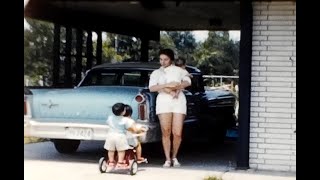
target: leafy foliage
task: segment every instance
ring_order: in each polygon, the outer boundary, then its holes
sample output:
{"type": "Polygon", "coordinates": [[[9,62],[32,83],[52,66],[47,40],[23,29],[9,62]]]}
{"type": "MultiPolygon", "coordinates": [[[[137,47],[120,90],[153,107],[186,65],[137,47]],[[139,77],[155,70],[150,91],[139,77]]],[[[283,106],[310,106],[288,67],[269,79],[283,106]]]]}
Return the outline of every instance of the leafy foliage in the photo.
{"type": "Polygon", "coordinates": [[[38,81],[44,81],[48,82],[51,78],[52,69],[53,49],[53,25],[45,22],[37,21],[26,19],[30,26],[30,29],[25,29],[24,32],[24,73],[28,76],[31,81],[31,84],[39,85],[41,83],[38,81]]]}
{"type": "MultiPolygon", "coordinates": [[[[149,61],[157,61],[159,49],[166,48],[172,48],[176,53],[176,57],[181,56],[187,59],[187,64],[198,67],[204,74],[227,75],[237,75],[239,64],[239,41],[234,42],[230,40],[228,31],[209,31],[207,39],[203,42],[197,42],[192,31],[160,31],[160,42],[150,41],[149,46],[149,61]]],[[[40,85],[39,81],[43,81],[45,85],[50,85],[52,80],[53,44],[53,24],[37,20],[27,19],[30,27],[24,30],[24,68],[25,74],[31,82],[32,85],[40,85]]],[[[139,61],[141,54],[140,50],[141,46],[141,39],[123,35],[104,32],[106,35],[102,43],[102,63],[110,62],[135,61],[139,61]]],[[[72,48],[71,52],[73,61],[76,54],[76,30],[73,28],[72,39],[72,48]]],[[[86,45],[87,33],[83,31],[83,66],[86,66],[86,45]]],[[[65,54],[65,29],[62,28],[61,35],[61,44],[60,53],[65,54]]],[[[95,61],[97,39],[93,38],[93,52],[95,61]]],[[[60,67],[60,76],[63,80],[64,72],[63,67],[60,67]]],[[[62,54],[61,59],[61,66],[64,65],[64,58],[62,54]]],[[[73,78],[75,72],[73,68],[73,78]]]]}

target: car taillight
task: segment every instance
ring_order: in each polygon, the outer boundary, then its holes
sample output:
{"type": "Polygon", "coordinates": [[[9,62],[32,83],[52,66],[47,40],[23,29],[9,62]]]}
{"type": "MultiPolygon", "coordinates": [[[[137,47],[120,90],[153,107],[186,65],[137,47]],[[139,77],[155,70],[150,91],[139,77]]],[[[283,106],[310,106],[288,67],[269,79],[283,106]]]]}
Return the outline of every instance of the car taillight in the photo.
{"type": "Polygon", "coordinates": [[[138,94],[135,98],[136,102],[141,103],[143,103],[145,100],[144,96],[142,94],[138,94]]]}
{"type": "Polygon", "coordinates": [[[140,120],[146,120],[146,104],[139,104],[138,107],[138,113],[139,111],[138,115],[140,120]]]}

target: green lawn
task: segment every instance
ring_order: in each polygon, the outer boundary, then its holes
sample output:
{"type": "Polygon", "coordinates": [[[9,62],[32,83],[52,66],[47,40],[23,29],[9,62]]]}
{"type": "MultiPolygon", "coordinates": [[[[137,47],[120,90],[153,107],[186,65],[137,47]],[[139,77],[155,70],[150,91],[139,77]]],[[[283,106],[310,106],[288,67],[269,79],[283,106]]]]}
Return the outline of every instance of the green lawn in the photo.
{"type": "Polygon", "coordinates": [[[223,180],[221,177],[211,176],[207,177],[206,177],[202,180],[223,180]]]}
{"type": "Polygon", "coordinates": [[[48,140],[43,138],[30,137],[26,137],[25,135],[24,140],[24,144],[34,143],[46,141],[48,140]]]}

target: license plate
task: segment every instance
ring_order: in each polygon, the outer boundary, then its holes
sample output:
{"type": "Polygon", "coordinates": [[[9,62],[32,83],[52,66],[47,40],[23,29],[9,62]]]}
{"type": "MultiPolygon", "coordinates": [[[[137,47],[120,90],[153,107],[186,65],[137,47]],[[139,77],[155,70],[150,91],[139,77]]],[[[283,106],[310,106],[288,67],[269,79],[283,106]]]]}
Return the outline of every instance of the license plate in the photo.
{"type": "Polygon", "coordinates": [[[88,140],[92,139],[93,135],[93,130],[89,128],[80,128],[68,127],[64,130],[66,130],[66,137],[70,139],[79,139],[88,140]]]}

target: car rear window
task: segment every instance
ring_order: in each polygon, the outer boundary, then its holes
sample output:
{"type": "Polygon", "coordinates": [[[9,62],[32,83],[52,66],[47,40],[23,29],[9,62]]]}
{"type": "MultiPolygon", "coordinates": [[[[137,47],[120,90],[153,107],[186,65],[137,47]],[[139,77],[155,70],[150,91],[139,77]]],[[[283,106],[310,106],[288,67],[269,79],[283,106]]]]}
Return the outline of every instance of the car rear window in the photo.
{"type": "Polygon", "coordinates": [[[149,77],[151,73],[150,71],[144,70],[108,70],[104,69],[102,70],[95,70],[89,71],[80,85],[81,86],[132,86],[147,87],[148,85],[149,77]]]}

